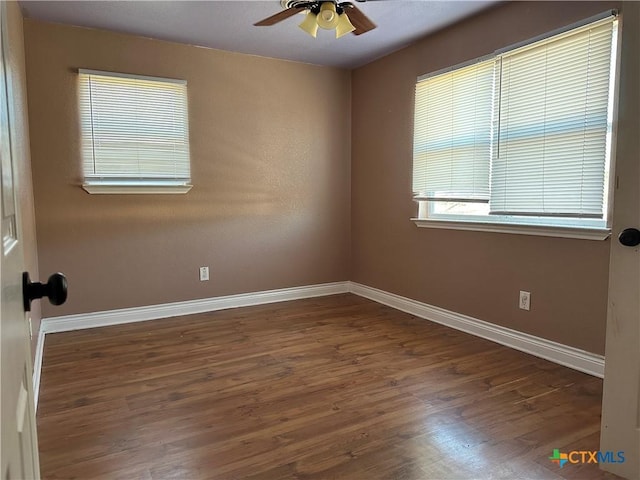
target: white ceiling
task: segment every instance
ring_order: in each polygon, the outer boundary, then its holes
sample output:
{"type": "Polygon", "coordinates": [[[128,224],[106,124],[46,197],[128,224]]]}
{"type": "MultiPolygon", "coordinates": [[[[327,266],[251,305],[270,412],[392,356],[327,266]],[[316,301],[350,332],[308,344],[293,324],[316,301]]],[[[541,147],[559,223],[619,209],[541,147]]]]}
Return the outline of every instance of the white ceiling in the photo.
{"type": "Polygon", "coordinates": [[[464,0],[433,1],[427,0],[385,0],[354,3],[379,27],[360,36],[348,35],[336,40],[333,31],[320,30],[316,39],[309,36],[296,26],[304,17],[297,15],[270,27],[254,27],[253,23],[282,10],[279,0],[175,1],[23,1],[19,2],[26,17],[52,22],[104,29],[218,49],[316,64],[348,68],[357,67],[398,49],[417,39],[471,15],[497,2],[493,0],[468,1],[464,0]]]}

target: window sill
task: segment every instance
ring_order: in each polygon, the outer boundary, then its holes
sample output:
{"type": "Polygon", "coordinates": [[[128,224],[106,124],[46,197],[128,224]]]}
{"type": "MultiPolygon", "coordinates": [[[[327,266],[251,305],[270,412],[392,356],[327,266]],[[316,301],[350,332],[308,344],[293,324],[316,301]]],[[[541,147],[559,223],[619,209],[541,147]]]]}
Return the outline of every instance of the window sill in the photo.
{"type": "Polygon", "coordinates": [[[441,220],[412,218],[411,220],[419,227],[424,228],[429,228],[459,230],[514,234],[566,238],[592,240],[597,240],[601,241],[607,239],[611,233],[610,229],[602,228],[566,227],[538,225],[524,225],[493,223],[466,221],[441,220]]]}
{"type": "Polygon", "coordinates": [[[125,184],[84,183],[81,188],[90,194],[184,194],[191,190],[194,185],[186,184],[133,184],[135,183],[125,184]]]}

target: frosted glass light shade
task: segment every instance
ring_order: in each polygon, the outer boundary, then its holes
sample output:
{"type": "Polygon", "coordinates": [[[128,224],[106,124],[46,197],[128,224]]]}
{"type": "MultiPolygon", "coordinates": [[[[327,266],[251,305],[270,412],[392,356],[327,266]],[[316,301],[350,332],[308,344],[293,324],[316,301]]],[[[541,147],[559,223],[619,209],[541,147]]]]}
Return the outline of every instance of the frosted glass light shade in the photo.
{"type": "Polygon", "coordinates": [[[318,29],[317,16],[310,10],[305,17],[305,19],[299,25],[299,27],[311,36],[316,38],[317,33],[318,29]]]}
{"type": "Polygon", "coordinates": [[[338,17],[335,4],[331,1],[327,1],[322,3],[320,7],[320,11],[317,16],[317,25],[322,28],[330,30],[336,28],[339,20],[338,17]]]}
{"type": "Polygon", "coordinates": [[[346,13],[343,12],[338,18],[338,21],[336,27],[336,38],[339,38],[346,34],[351,32],[355,30],[355,28],[348,17],[346,13]]]}

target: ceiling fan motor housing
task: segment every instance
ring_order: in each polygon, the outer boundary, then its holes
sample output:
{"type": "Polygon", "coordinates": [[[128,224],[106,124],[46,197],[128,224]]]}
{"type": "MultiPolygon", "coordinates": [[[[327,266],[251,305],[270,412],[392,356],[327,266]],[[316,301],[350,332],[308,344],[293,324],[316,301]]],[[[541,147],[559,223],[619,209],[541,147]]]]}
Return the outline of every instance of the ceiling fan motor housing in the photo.
{"type": "MultiPolygon", "coordinates": [[[[336,38],[340,38],[348,33],[360,35],[377,27],[367,16],[348,0],[279,0],[284,10],[253,24],[257,26],[271,26],[299,13],[306,13],[305,19],[299,24],[300,28],[310,35],[315,38],[319,27],[328,30],[335,30],[336,38]]],[[[355,0],[361,2],[367,0],[355,0]]]]}
{"type": "Polygon", "coordinates": [[[339,1],[333,0],[280,0],[280,3],[283,9],[298,8],[302,11],[303,10],[310,10],[317,14],[320,12],[322,4],[333,4],[338,14],[342,13],[342,9],[339,1]]]}

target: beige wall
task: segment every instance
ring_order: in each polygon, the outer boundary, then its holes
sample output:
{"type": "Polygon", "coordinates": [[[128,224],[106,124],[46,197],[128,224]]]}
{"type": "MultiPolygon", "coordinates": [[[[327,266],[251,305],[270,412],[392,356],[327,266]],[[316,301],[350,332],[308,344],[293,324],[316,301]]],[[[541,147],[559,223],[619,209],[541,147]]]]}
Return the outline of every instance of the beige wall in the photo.
{"type": "MultiPolygon", "coordinates": [[[[27,104],[23,19],[18,3],[10,0],[7,4],[7,25],[8,49],[6,61],[11,91],[12,125],[12,147],[18,169],[16,173],[16,179],[19,186],[17,199],[20,207],[20,230],[22,237],[25,267],[33,279],[38,279],[38,263],[32,181],[30,157],[27,104]]],[[[34,348],[39,330],[41,313],[39,302],[33,302],[31,313],[33,337],[32,342],[34,348]]]]}
{"type": "Polygon", "coordinates": [[[493,8],[455,26],[433,35],[409,47],[354,71],[352,77],[352,280],[470,316],[600,354],[604,351],[610,240],[596,241],[418,228],[408,219],[416,215],[416,206],[411,198],[413,91],[417,76],[478,57],[612,8],[612,3],[582,2],[515,2],[493,8]],[[517,309],[519,289],[532,292],[531,312],[517,309]]]}
{"type": "Polygon", "coordinates": [[[350,75],[346,71],[169,43],[126,35],[25,20],[31,144],[41,277],[60,270],[66,274],[69,282],[68,304],[56,308],[43,304],[44,317],[90,312],[345,280],[350,276],[350,75]],[[89,195],[79,187],[82,177],[77,118],[76,81],[78,67],[186,79],[188,84],[193,189],[187,195],[89,195]],[[209,265],[211,281],[199,282],[198,267],[209,265]]]}
{"type": "Polygon", "coordinates": [[[603,353],[610,241],[589,241],[501,234],[420,229],[408,220],[417,212],[410,197],[413,91],[416,76],[483,55],[611,8],[615,3],[577,2],[516,2],[499,6],[351,73],[343,71],[168,43],[107,32],[26,21],[28,89],[40,265],[43,277],[54,271],[64,271],[70,280],[69,304],[55,309],[45,304],[45,316],[105,310],[348,279],[596,353],[603,353]],[[81,181],[74,69],[82,67],[188,79],[194,188],[188,195],[110,196],[88,195],[77,186],[81,181]],[[532,291],[532,310],[526,313],[517,308],[518,290],[532,291]],[[211,281],[199,283],[196,270],[203,264],[211,267],[211,281]],[[304,110],[310,99],[316,111],[304,110]]]}

